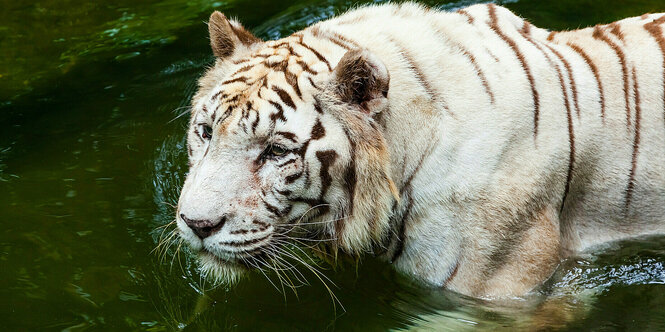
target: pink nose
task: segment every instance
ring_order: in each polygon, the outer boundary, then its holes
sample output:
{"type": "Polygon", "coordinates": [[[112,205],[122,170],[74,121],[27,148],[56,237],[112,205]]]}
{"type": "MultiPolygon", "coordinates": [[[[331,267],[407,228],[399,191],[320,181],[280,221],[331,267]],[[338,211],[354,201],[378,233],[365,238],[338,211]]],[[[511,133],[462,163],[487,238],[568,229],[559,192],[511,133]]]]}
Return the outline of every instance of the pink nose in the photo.
{"type": "Polygon", "coordinates": [[[180,216],[189,228],[201,239],[203,239],[213,234],[222,228],[227,218],[226,216],[222,216],[222,217],[215,220],[196,220],[187,218],[184,214],[181,213],[180,216]]]}

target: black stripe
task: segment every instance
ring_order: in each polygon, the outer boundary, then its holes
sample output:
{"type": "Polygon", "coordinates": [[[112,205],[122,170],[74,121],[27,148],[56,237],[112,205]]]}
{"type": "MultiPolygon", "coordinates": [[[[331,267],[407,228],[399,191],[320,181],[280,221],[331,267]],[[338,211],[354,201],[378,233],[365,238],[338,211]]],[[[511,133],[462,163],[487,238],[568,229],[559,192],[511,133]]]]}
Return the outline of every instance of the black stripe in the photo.
{"type": "Polygon", "coordinates": [[[336,160],[338,156],[334,150],[327,150],[323,151],[316,151],[316,156],[319,161],[321,165],[319,174],[321,181],[321,191],[319,197],[320,200],[322,200],[332,182],[332,177],[329,170],[332,165],[336,160]]]}
{"type": "Polygon", "coordinates": [[[412,206],[412,201],[410,198],[408,203],[401,219],[399,231],[397,237],[397,241],[395,250],[390,260],[391,263],[393,263],[402,255],[404,247],[405,237],[405,233],[406,223],[410,215],[411,210],[412,206]]]}
{"type": "Polygon", "coordinates": [[[268,211],[274,215],[278,217],[282,217],[283,215],[280,210],[276,207],[268,203],[263,197],[260,198],[263,203],[268,211]]]}
{"type": "Polygon", "coordinates": [[[293,142],[297,143],[297,138],[296,134],[290,132],[280,131],[279,131],[274,133],[275,135],[279,135],[293,142]]]}
{"type": "Polygon", "coordinates": [[[285,178],[285,182],[286,184],[290,184],[292,183],[301,177],[304,173],[305,172],[301,171],[295,174],[291,175],[290,175],[285,178]]]}
{"type": "Polygon", "coordinates": [[[277,167],[283,167],[290,164],[294,163],[298,160],[295,158],[291,159],[290,159],[282,163],[277,165],[277,167]]]}
{"type": "Polygon", "coordinates": [[[325,136],[326,132],[320,121],[320,119],[317,119],[317,121],[313,127],[311,131],[310,138],[312,140],[316,140],[320,139],[325,136]]]}
{"type": "Polygon", "coordinates": [[[332,72],[332,68],[330,64],[326,59],[324,59],[326,58],[313,48],[301,42],[302,43],[298,44],[307,49],[315,55],[318,59],[326,64],[330,72],[331,70],[332,72]]]}
{"type": "Polygon", "coordinates": [[[284,104],[295,110],[297,108],[296,107],[292,99],[288,93],[284,90],[276,86],[273,86],[271,90],[275,91],[284,104]]]}
{"type": "Polygon", "coordinates": [[[227,80],[222,82],[222,83],[220,84],[225,85],[237,82],[241,82],[245,83],[248,79],[248,78],[244,76],[241,76],[236,78],[227,80]]]}

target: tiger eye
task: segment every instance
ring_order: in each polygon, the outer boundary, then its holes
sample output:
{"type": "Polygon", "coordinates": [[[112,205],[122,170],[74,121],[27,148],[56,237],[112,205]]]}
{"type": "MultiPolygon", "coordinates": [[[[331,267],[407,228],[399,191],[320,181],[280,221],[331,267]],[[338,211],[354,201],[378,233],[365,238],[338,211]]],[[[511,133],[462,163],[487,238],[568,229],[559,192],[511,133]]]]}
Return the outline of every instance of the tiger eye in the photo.
{"type": "Polygon", "coordinates": [[[205,125],[203,127],[203,131],[202,136],[204,139],[208,139],[212,138],[213,130],[211,126],[205,125]]]}
{"type": "Polygon", "coordinates": [[[284,148],[278,145],[272,145],[270,149],[270,153],[275,156],[281,156],[285,154],[286,154],[287,150],[284,148]]]}

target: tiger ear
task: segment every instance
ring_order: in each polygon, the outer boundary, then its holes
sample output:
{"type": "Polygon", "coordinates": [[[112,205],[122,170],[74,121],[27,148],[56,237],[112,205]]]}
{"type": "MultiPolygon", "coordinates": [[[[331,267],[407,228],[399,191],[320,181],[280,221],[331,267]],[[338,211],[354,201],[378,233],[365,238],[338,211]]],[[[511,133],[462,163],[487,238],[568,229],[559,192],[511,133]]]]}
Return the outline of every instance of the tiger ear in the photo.
{"type": "Polygon", "coordinates": [[[242,48],[246,49],[256,43],[262,42],[250,32],[245,29],[239,22],[232,20],[228,20],[225,15],[218,11],[214,11],[210,17],[208,25],[211,46],[214,55],[219,58],[225,58],[230,56],[237,50],[242,48]]]}
{"type": "Polygon", "coordinates": [[[334,70],[333,77],[335,87],[339,96],[345,102],[351,104],[358,105],[363,112],[372,115],[376,114],[382,111],[387,104],[387,97],[390,79],[388,70],[383,62],[366,49],[354,49],[349,51],[342,57],[334,70]]]}

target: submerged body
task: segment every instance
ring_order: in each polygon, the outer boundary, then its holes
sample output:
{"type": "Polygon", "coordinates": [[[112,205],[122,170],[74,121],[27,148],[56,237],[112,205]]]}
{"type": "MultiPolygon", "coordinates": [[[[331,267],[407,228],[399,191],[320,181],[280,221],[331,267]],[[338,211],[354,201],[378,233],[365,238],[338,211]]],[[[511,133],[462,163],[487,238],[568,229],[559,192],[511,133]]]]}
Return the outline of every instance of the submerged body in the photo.
{"type": "Polygon", "coordinates": [[[195,249],[201,249],[204,267],[229,280],[246,267],[239,263],[261,254],[298,224],[309,230],[304,236],[326,240],[330,246],[351,254],[370,252],[394,264],[397,269],[427,283],[476,296],[522,295],[545,280],[565,256],[599,243],[642,234],[665,233],[665,120],[663,15],[647,15],[597,27],[554,33],[532,26],[503,7],[478,4],[457,12],[442,12],[411,4],[365,7],[317,24],[282,40],[262,42],[223,16],[213,14],[210,24],[212,49],[218,57],[216,65],[200,80],[200,89],[194,99],[189,139],[191,168],[178,205],[178,223],[182,237],[195,249]]]}

